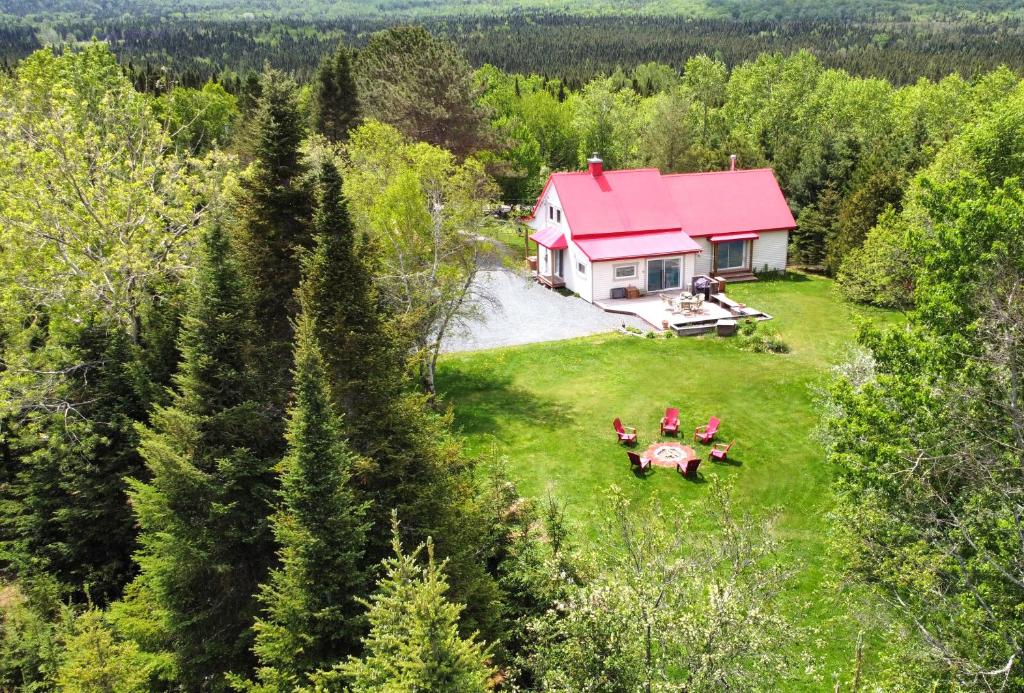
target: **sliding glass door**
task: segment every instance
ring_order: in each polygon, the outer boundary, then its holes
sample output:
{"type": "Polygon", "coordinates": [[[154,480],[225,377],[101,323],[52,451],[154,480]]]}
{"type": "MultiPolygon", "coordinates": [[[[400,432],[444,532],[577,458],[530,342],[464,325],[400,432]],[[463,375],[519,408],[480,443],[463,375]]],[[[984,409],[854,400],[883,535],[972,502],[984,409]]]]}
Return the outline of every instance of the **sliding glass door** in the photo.
{"type": "Polygon", "coordinates": [[[681,287],[681,261],[679,258],[647,260],[647,288],[649,292],[671,289],[677,289],[681,287]]]}
{"type": "Polygon", "coordinates": [[[747,253],[748,241],[742,240],[715,243],[715,271],[723,271],[745,269],[748,267],[747,258],[747,253]]]}

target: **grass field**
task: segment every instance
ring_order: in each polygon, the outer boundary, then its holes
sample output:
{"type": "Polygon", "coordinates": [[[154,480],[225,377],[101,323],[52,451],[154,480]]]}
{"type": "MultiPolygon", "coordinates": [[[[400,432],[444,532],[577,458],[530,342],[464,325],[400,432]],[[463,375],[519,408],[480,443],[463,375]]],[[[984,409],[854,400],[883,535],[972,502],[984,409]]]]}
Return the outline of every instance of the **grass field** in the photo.
{"type": "MultiPolygon", "coordinates": [[[[537,497],[549,490],[567,505],[568,514],[582,534],[593,537],[603,531],[602,496],[613,483],[637,501],[656,496],[668,508],[685,509],[699,504],[712,478],[733,480],[739,506],[757,512],[780,508],[778,534],[786,560],[799,567],[787,604],[802,625],[819,629],[819,635],[801,646],[815,651],[820,663],[818,681],[793,682],[793,689],[813,688],[830,681],[832,672],[848,673],[858,630],[864,627],[845,616],[849,600],[864,596],[839,589],[840,571],[827,551],[826,532],[831,501],[830,474],[814,432],[817,422],[812,389],[831,365],[841,360],[854,339],[856,318],[891,321],[899,316],[845,305],[834,295],[830,280],[795,274],[788,279],[730,286],[729,295],[775,317],[771,323],[791,348],[789,355],[756,354],[738,350],[735,341],[716,337],[651,339],[612,335],[445,357],[438,380],[472,451],[506,459],[507,468],[524,494],[537,497]],[[697,481],[686,480],[672,470],[658,468],[644,479],[633,474],[610,426],[615,415],[640,428],[640,449],[659,438],[658,422],[666,406],[680,406],[684,438],[712,414],[722,418],[719,441],[736,440],[729,465],[702,463],[697,481]]],[[[715,531],[698,522],[694,532],[715,531]]],[[[869,646],[876,640],[868,627],[869,646]]]]}

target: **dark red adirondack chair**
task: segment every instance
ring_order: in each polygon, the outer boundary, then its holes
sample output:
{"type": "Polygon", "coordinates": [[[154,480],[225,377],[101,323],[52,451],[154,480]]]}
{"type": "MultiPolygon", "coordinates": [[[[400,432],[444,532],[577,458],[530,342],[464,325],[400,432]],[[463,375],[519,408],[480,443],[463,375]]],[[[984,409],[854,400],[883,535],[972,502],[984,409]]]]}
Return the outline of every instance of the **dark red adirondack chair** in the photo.
{"type": "Polygon", "coordinates": [[[637,429],[634,427],[624,427],[619,418],[615,418],[613,425],[617,434],[619,442],[629,445],[635,445],[637,442],[637,429]]]}
{"type": "Polygon", "coordinates": [[[661,430],[662,434],[670,434],[677,435],[679,431],[679,408],[667,408],[664,416],[661,421],[661,430]]]}
{"type": "Polygon", "coordinates": [[[720,461],[724,461],[727,459],[727,455],[732,446],[735,444],[735,440],[734,440],[727,444],[720,443],[714,444],[710,452],[709,459],[720,461]]]}
{"type": "Polygon", "coordinates": [[[631,451],[627,451],[627,455],[631,463],[631,466],[637,468],[641,473],[645,472],[651,468],[651,460],[631,451]]]}
{"type": "Polygon", "coordinates": [[[694,458],[677,463],[677,471],[684,476],[689,477],[695,475],[701,461],[700,458],[694,458]]]}
{"type": "Polygon", "coordinates": [[[717,432],[720,422],[718,418],[712,416],[709,420],[708,424],[696,428],[694,434],[694,439],[704,444],[710,444],[717,432]]]}

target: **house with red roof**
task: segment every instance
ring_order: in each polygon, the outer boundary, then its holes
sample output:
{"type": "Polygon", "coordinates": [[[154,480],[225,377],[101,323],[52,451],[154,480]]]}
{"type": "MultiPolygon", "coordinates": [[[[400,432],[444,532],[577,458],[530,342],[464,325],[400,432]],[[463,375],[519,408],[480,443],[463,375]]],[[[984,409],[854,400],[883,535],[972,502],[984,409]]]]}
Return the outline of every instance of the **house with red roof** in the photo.
{"type": "Polygon", "coordinates": [[[648,293],[689,289],[694,276],[707,275],[736,279],[749,277],[757,271],[786,269],[789,232],[797,226],[772,169],[730,170],[718,172],[662,175],[657,169],[604,170],[602,161],[596,155],[588,161],[588,171],[551,173],[528,223],[534,231],[530,237],[538,245],[537,276],[542,283],[571,290],[590,302],[603,301],[621,293],[615,290],[633,287],[648,293]]]}

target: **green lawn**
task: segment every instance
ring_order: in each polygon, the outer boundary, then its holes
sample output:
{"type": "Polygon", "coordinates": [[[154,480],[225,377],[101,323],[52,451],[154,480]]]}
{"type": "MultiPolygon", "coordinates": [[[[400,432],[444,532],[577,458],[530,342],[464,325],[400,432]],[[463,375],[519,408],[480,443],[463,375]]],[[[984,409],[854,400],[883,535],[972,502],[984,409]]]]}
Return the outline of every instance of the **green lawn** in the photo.
{"type": "MultiPolygon", "coordinates": [[[[836,596],[839,570],[826,551],[825,532],[830,502],[830,473],[813,433],[817,423],[812,388],[831,364],[840,360],[853,340],[857,315],[874,320],[895,320],[897,316],[843,304],[833,293],[831,281],[797,274],[788,279],[730,286],[729,295],[775,317],[770,323],[791,347],[789,355],[755,354],[738,350],[735,341],[709,336],[698,338],[649,339],[612,335],[450,356],[442,362],[438,380],[471,450],[506,459],[508,470],[525,494],[538,497],[548,489],[567,504],[568,513],[584,534],[593,536],[603,531],[602,495],[614,483],[636,500],[657,497],[669,508],[691,506],[707,493],[706,483],[713,478],[733,480],[739,505],[756,511],[780,507],[779,535],[786,558],[801,566],[787,605],[805,625],[821,628],[821,644],[805,644],[820,655],[822,680],[792,683],[794,690],[829,682],[832,671],[848,671],[858,627],[845,617],[843,601],[851,595],[836,596]],[[691,481],[660,467],[644,479],[631,473],[626,455],[617,443],[610,424],[615,415],[640,429],[641,446],[660,438],[657,424],[666,406],[680,406],[684,438],[712,414],[722,418],[719,441],[736,440],[729,465],[701,464],[699,480],[691,481]]],[[[714,531],[700,521],[693,531],[714,531]]]]}

